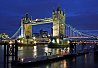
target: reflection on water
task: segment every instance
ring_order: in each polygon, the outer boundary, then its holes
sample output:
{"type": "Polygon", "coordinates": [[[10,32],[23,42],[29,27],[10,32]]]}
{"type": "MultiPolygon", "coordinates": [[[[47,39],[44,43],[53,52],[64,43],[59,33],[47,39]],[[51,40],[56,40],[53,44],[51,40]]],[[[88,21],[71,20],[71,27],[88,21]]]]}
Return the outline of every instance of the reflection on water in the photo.
{"type": "MultiPolygon", "coordinates": [[[[80,56],[75,58],[65,59],[66,60],[58,61],[58,62],[54,62],[54,63],[48,63],[48,64],[40,65],[40,66],[36,66],[36,67],[28,66],[28,68],[97,68],[97,65],[95,65],[95,63],[94,63],[94,54],[93,53],[90,53],[91,54],[83,55],[83,56],[80,56]],[[96,67],[95,67],[96,66],[96,67]]],[[[98,59],[97,62],[98,62],[98,59]]],[[[97,63],[98,64],[98,63],[97,63]]],[[[27,68],[27,67],[26,68],[27,68]]]]}
{"type": "Polygon", "coordinates": [[[58,54],[62,54],[62,53],[64,50],[60,48],[58,49],[54,48],[54,49],[49,48],[46,46],[42,45],[39,45],[35,46],[30,46],[26,47],[28,46],[22,47],[18,47],[19,52],[18,50],[18,56],[21,58],[36,57],[39,56],[43,56],[48,55],[46,56],[58,54]]]}
{"type": "Polygon", "coordinates": [[[37,46],[34,46],[33,53],[33,57],[37,57],[37,46]]]}
{"type": "MultiPolygon", "coordinates": [[[[93,53],[90,53],[82,56],[80,56],[73,58],[67,59],[60,61],[56,62],[52,62],[47,64],[40,65],[35,67],[29,66],[24,68],[98,68],[98,55],[94,55],[93,53]]],[[[61,54],[65,53],[65,50],[67,55],[69,49],[68,48],[66,52],[66,48],[63,49],[59,48],[60,49],[56,48],[52,49],[47,47],[47,45],[38,45],[36,46],[30,46],[18,47],[18,51],[19,49],[18,54],[19,58],[26,58],[30,57],[45,56],[47,54],[49,57],[50,53],[53,55],[57,54],[61,54]]],[[[3,46],[0,46],[0,68],[4,67],[3,66],[3,46]]]]}

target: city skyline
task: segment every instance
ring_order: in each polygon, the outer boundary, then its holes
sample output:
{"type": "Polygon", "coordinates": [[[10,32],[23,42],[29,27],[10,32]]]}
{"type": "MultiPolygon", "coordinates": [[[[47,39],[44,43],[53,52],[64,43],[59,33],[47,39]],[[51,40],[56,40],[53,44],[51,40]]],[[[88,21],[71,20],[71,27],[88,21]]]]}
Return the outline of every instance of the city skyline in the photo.
{"type": "Polygon", "coordinates": [[[28,14],[32,16],[32,19],[40,18],[51,17],[52,15],[52,10],[56,8],[59,5],[60,6],[63,11],[64,9],[64,11],[66,15],[66,22],[74,27],[79,30],[85,30],[89,32],[90,33],[89,29],[90,30],[96,30],[97,32],[98,27],[97,29],[98,19],[97,21],[98,16],[98,12],[97,7],[98,7],[97,2],[97,0],[92,1],[86,0],[87,1],[83,0],[77,0],[73,1],[69,0],[63,1],[65,0],[59,1],[53,1],[47,0],[39,1],[41,0],[31,1],[32,0],[28,1],[24,0],[18,1],[20,0],[15,1],[9,0],[11,1],[7,1],[3,0],[4,1],[0,1],[0,7],[1,7],[0,11],[1,9],[0,14],[0,21],[1,19],[0,31],[1,33],[4,32],[8,34],[13,35],[17,30],[20,25],[20,20],[25,14],[26,13],[30,13],[28,14]]]}

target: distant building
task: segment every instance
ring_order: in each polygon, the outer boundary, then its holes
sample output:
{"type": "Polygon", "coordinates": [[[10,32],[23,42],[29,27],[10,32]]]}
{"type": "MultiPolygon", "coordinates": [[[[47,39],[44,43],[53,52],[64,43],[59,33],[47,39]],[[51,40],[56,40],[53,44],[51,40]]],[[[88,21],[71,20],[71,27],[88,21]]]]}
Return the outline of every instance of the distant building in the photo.
{"type": "Polygon", "coordinates": [[[3,33],[0,34],[0,39],[8,39],[9,37],[7,34],[3,33]]]}
{"type": "Polygon", "coordinates": [[[40,37],[45,38],[49,37],[48,36],[48,31],[46,31],[40,30],[40,37]]]}
{"type": "Polygon", "coordinates": [[[33,35],[31,36],[38,38],[40,37],[40,34],[38,33],[33,33],[33,35]]]}

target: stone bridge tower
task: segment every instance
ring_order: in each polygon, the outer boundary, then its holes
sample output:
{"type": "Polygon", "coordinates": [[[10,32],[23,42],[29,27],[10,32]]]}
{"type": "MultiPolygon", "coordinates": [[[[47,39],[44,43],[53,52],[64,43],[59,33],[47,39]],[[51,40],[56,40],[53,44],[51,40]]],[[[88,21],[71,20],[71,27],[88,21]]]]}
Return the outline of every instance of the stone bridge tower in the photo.
{"type": "Polygon", "coordinates": [[[57,38],[56,39],[56,42],[60,44],[61,44],[63,39],[65,35],[65,15],[63,11],[62,12],[59,6],[57,9],[58,10],[53,10],[53,17],[52,15],[53,21],[53,37],[57,38]]]}
{"type": "Polygon", "coordinates": [[[28,15],[27,13],[26,16],[21,19],[21,36],[25,38],[32,38],[32,23],[31,25],[32,20],[28,15]]]}

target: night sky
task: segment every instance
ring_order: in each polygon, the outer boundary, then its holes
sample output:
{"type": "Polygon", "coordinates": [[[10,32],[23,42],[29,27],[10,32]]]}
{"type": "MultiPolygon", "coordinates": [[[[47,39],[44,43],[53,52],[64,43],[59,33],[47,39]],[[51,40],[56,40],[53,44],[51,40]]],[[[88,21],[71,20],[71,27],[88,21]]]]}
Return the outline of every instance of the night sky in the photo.
{"type": "MultiPolygon", "coordinates": [[[[19,27],[20,25],[20,20],[25,14],[26,13],[27,13],[32,16],[32,20],[33,19],[39,18],[52,17],[52,10],[55,9],[56,9],[56,7],[60,6],[62,10],[66,13],[66,23],[71,25],[77,29],[82,31],[85,32],[93,34],[91,33],[93,33],[97,35],[98,35],[98,30],[97,32],[98,28],[98,0],[0,0],[0,33],[4,32],[10,35],[14,34],[19,27]]],[[[42,26],[44,27],[45,26],[46,29],[51,26],[51,23],[50,26],[47,23],[47,25],[34,26],[34,32],[38,32],[38,30],[35,30],[38,27],[39,30],[42,26]]]]}

